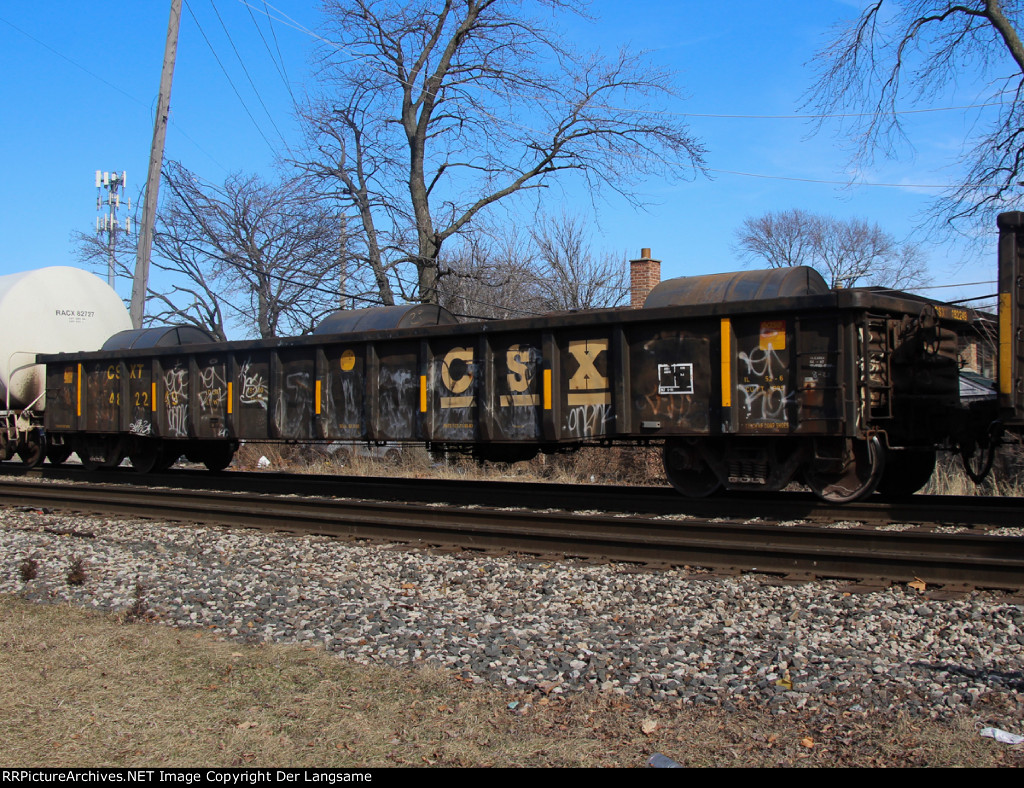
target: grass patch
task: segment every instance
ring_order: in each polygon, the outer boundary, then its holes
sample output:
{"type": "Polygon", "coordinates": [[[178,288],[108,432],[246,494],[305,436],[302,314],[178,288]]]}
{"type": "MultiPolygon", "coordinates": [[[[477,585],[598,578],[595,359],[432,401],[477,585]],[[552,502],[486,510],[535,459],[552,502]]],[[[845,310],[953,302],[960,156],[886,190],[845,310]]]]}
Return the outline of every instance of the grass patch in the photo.
{"type": "Polygon", "coordinates": [[[1024,497],[1024,455],[1019,446],[1012,445],[1003,448],[998,452],[991,472],[981,485],[976,484],[968,477],[958,456],[947,453],[940,453],[934,473],[926,486],[920,491],[924,494],[939,495],[971,496],[1024,497]]]}
{"type": "Polygon", "coordinates": [[[71,586],[82,586],[87,578],[85,571],[83,559],[77,557],[73,559],[66,578],[67,584],[71,586]]]}
{"type": "Polygon", "coordinates": [[[29,557],[22,560],[19,564],[18,572],[21,582],[27,583],[35,579],[38,575],[38,562],[35,558],[29,557]]]}
{"type": "Polygon", "coordinates": [[[688,766],[856,765],[861,766],[991,766],[1024,764],[1022,751],[981,738],[972,719],[940,724],[820,706],[775,716],[755,706],[729,712],[646,702],[611,694],[579,693],[565,698],[462,683],[446,671],[425,665],[401,669],[352,665],[316,649],[293,646],[243,646],[196,632],[138,623],[62,605],[34,605],[13,596],[0,596],[0,731],[7,767],[268,766],[641,766],[656,751],[688,766]]]}
{"type": "Polygon", "coordinates": [[[261,456],[269,462],[265,470],[352,476],[377,476],[381,475],[450,480],[500,480],[545,481],[564,484],[595,483],[608,484],[667,485],[662,466],[660,448],[585,447],[575,452],[547,456],[542,454],[529,461],[514,463],[479,463],[468,455],[450,454],[442,458],[433,457],[421,446],[411,444],[403,447],[397,460],[365,456],[353,451],[340,460],[314,445],[295,445],[276,443],[245,442],[237,453],[232,467],[242,470],[259,470],[261,456]]]}

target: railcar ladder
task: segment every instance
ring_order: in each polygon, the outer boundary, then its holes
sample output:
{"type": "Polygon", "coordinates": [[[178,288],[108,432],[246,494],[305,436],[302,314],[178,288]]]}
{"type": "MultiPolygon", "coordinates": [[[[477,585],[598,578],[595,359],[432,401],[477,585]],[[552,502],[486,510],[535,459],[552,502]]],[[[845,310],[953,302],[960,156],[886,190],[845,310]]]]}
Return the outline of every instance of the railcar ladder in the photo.
{"type": "Polygon", "coordinates": [[[863,364],[861,368],[863,400],[868,407],[870,422],[893,419],[892,328],[889,319],[885,316],[866,313],[863,320],[862,329],[858,336],[863,364]]]}

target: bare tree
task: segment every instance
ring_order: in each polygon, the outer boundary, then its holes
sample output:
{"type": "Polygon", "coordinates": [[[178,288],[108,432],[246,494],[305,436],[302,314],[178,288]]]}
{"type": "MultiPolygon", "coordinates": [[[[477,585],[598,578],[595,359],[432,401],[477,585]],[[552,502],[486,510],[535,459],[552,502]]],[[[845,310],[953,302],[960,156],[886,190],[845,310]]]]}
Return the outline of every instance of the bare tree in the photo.
{"type": "Polygon", "coordinates": [[[842,220],[797,209],[780,212],[770,212],[759,217],[746,219],[736,234],[739,249],[748,260],[763,263],[773,268],[806,265],[817,269],[832,287],[850,287],[867,284],[896,288],[910,288],[924,284],[927,280],[926,266],[923,254],[916,244],[900,243],[877,225],[858,219],[842,220]]]}
{"type": "Polygon", "coordinates": [[[621,304],[629,294],[625,254],[593,253],[585,231],[585,222],[581,217],[563,212],[559,217],[539,216],[527,233],[506,226],[482,227],[448,247],[442,258],[440,292],[442,305],[460,315],[488,318],[513,318],[545,314],[549,312],[609,307],[621,304]]]}
{"type": "Polygon", "coordinates": [[[389,191],[391,187],[390,174],[396,168],[400,154],[387,132],[386,119],[376,112],[373,99],[383,88],[378,78],[368,86],[361,83],[339,85],[338,90],[343,92],[336,101],[320,100],[309,104],[301,113],[313,150],[313,158],[300,165],[320,184],[323,191],[351,211],[361,232],[354,234],[362,247],[356,259],[371,275],[376,291],[384,305],[395,305],[395,298],[390,277],[396,274],[397,264],[402,261],[400,235],[391,232],[391,228],[401,228],[405,223],[393,215],[394,195],[389,191]],[[384,219],[383,227],[379,226],[378,216],[384,219]]]}
{"type": "Polygon", "coordinates": [[[538,264],[535,269],[545,305],[549,311],[600,308],[621,305],[629,295],[629,278],[625,256],[605,253],[594,255],[586,236],[583,219],[563,212],[558,218],[542,217],[533,230],[532,237],[537,248],[538,264]]]}
{"type": "Polygon", "coordinates": [[[288,180],[269,185],[256,176],[230,175],[222,187],[204,184],[178,163],[165,166],[164,181],[168,196],[161,210],[155,243],[160,258],[154,265],[180,276],[172,291],[154,296],[165,305],[165,313],[224,332],[225,312],[232,311],[231,321],[262,338],[311,332],[323,316],[340,306],[343,295],[340,288],[344,273],[343,224],[336,212],[309,196],[300,180],[288,180]]]}
{"type": "Polygon", "coordinates": [[[737,235],[741,251],[751,260],[760,260],[775,268],[805,265],[812,265],[813,240],[817,232],[817,216],[796,208],[787,211],[767,213],[759,217],[745,219],[737,235]]]}
{"type": "MultiPolygon", "coordinates": [[[[153,266],[169,275],[160,278],[160,288],[156,287],[152,277],[147,288],[144,325],[193,325],[211,332],[219,341],[227,340],[227,324],[223,313],[232,307],[224,296],[224,288],[218,280],[208,260],[189,236],[187,227],[177,227],[172,225],[162,228],[155,238],[158,251],[165,249],[169,257],[155,257],[153,266]]],[[[82,232],[72,232],[71,239],[78,260],[103,274],[108,270],[108,244],[96,235],[82,232]]],[[[115,255],[115,277],[120,280],[132,281],[136,256],[135,240],[126,234],[117,236],[115,255]]]]}
{"type": "MultiPolygon", "coordinates": [[[[384,273],[396,279],[396,265],[411,264],[415,271],[415,299],[437,302],[441,249],[490,207],[521,192],[545,186],[558,172],[575,171],[594,191],[604,185],[632,199],[637,175],[678,176],[701,171],[704,150],[682,123],[658,114],[658,99],[671,96],[671,76],[651,66],[644,58],[624,50],[610,58],[577,54],[554,34],[549,20],[525,16],[525,4],[516,0],[325,0],[331,46],[323,50],[320,76],[327,95],[306,107],[305,116],[314,155],[306,168],[327,181],[361,221],[367,258],[385,295],[384,273]]],[[[577,0],[540,0],[552,12],[578,13],[577,0]]]]}
{"type": "MultiPolygon", "coordinates": [[[[154,236],[153,267],[164,274],[150,279],[147,297],[145,324],[190,324],[207,330],[225,341],[232,325],[248,335],[267,337],[311,332],[326,313],[349,304],[380,303],[374,288],[363,281],[363,272],[348,246],[349,237],[341,217],[323,202],[310,196],[305,183],[291,178],[271,185],[254,176],[231,175],[221,187],[203,183],[179,163],[169,162],[162,173],[165,187],[154,236]]],[[[105,242],[93,234],[73,233],[71,238],[80,261],[106,272],[108,248],[105,242]]],[[[115,262],[116,276],[132,281],[135,259],[134,238],[118,235],[115,262]]]]}
{"type": "Polygon", "coordinates": [[[535,252],[531,238],[512,229],[495,232],[476,232],[463,237],[454,245],[448,245],[441,259],[442,275],[439,284],[440,304],[461,317],[487,319],[507,319],[538,315],[547,311],[543,303],[535,267],[535,252]]]}
{"type": "Polygon", "coordinates": [[[1002,210],[1020,202],[1020,182],[1024,176],[1024,48],[1018,35],[1024,18],[1024,2],[1017,0],[902,0],[898,3],[872,0],[853,23],[844,28],[815,59],[819,74],[808,103],[821,113],[854,112],[851,138],[858,141],[857,158],[869,161],[876,152],[895,156],[896,143],[906,140],[900,109],[928,103],[971,73],[987,83],[977,102],[998,104],[990,123],[978,124],[979,131],[968,139],[962,161],[963,181],[951,187],[935,205],[935,217],[950,223],[965,221],[985,222],[992,210],[1002,210]]]}

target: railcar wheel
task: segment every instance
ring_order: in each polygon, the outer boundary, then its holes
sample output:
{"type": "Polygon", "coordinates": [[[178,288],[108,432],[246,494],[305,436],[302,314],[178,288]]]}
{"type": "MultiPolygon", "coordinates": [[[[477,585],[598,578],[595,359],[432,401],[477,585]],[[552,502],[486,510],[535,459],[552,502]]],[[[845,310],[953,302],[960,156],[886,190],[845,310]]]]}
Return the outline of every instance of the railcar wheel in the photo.
{"type": "Polygon", "coordinates": [[[816,458],[817,465],[808,465],[804,471],[805,481],[817,496],[831,503],[851,503],[867,497],[876,490],[881,480],[886,464],[886,450],[880,439],[875,435],[865,441],[853,439],[845,441],[842,458],[816,458]]]}
{"type": "Polygon", "coordinates": [[[177,461],[181,455],[181,451],[179,446],[171,442],[165,442],[161,448],[158,459],[152,471],[156,473],[164,472],[170,469],[177,461]]]}
{"type": "Polygon", "coordinates": [[[960,455],[964,468],[969,478],[976,484],[981,484],[991,471],[995,454],[996,442],[989,440],[986,445],[975,445],[969,449],[961,445],[960,455]]]}
{"type": "Polygon", "coordinates": [[[687,497],[694,498],[704,498],[716,492],[720,486],[719,478],[701,457],[696,444],[680,440],[669,439],[665,444],[663,451],[663,464],[667,479],[676,491],[687,497]]]}
{"type": "Polygon", "coordinates": [[[223,470],[230,465],[236,450],[236,446],[231,443],[213,443],[204,448],[201,454],[201,461],[211,472],[218,472],[223,470]]]}
{"type": "Polygon", "coordinates": [[[136,438],[131,441],[128,451],[128,458],[134,470],[139,473],[152,473],[157,467],[161,459],[163,451],[162,441],[149,438],[136,438]]]}
{"type": "Polygon", "coordinates": [[[879,493],[890,498],[904,498],[912,495],[924,487],[932,476],[936,461],[936,453],[934,449],[918,450],[892,450],[887,460],[878,488],[879,493]]]}
{"type": "Polygon", "coordinates": [[[63,465],[69,458],[73,451],[70,445],[64,444],[49,445],[46,450],[46,458],[50,464],[57,466],[63,465]]]}
{"type": "Polygon", "coordinates": [[[44,441],[38,431],[34,431],[27,436],[19,441],[17,453],[22,463],[26,466],[31,468],[41,465],[46,455],[44,441]]]}

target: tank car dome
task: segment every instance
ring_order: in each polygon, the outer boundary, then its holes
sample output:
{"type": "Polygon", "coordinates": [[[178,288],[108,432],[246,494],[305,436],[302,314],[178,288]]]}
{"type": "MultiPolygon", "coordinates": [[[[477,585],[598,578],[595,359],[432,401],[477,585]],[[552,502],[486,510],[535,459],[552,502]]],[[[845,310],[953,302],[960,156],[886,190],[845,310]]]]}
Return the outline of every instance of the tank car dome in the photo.
{"type": "Polygon", "coordinates": [[[825,294],[830,292],[830,288],[822,276],[815,270],[807,266],[790,267],[676,278],[663,281],[652,289],[644,304],[645,308],[731,302],[825,294]]]}
{"type": "Polygon", "coordinates": [[[338,310],[327,316],[314,330],[313,335],[342,334],[364,331],[456,324],[460,322],[454,315],[442,307],[432,304],[409,304],[403,305],[354,310],[338,310]]]}
{"type": "Polygon", "coordinates": [[[30,407],[40,411],[45,405],[43,395],[45,384],[43,366],[34,364],[34,354],[98,350],[110,335],[131,327],[129,314],[118,294],[97,276],[77,268],[56,266],[0,277],[0,407],[30,407]]]}

